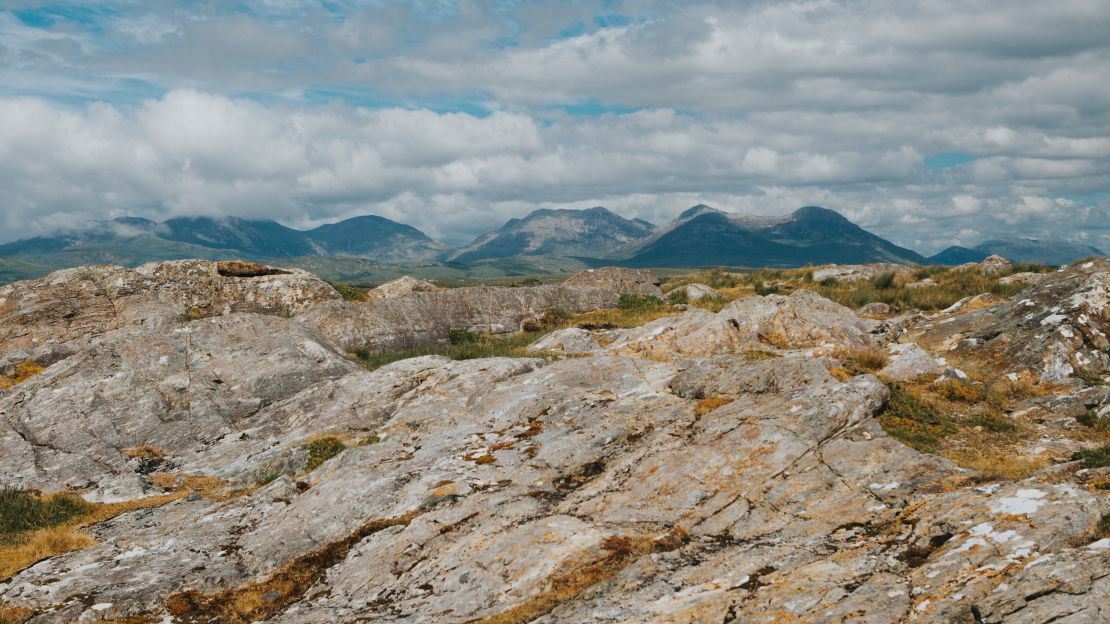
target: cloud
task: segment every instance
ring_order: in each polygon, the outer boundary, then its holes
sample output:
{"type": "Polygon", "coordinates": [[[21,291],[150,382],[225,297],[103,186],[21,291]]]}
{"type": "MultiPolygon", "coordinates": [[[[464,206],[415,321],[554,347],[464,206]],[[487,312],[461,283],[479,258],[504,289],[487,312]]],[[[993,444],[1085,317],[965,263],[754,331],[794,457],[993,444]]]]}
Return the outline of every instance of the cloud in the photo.
{"type": "Polygon", "coordinates": [[[979,233],[1064,237],[1110,247],[1110,55],[1110,11],[1086,0],[889,3],[836,1],[663,3],[651,0],[554,2],[348,0],[316,3],[261,0],[240,3],[106,2],[99,4],[21,1],[0,14],[0,189],[6,194],[0,242],[84,220],[131,214],[160,219],[182,214],[237,214],[304,226],[373,211],[457,243],[537,207],[608,206],[624,214],[663,223],[693,203],[773,215],[807,204],[827,205],[886,237],[928,252],[979,233]],[[924,164],[939,153],[968,155],[950,166],[924,164]]]}

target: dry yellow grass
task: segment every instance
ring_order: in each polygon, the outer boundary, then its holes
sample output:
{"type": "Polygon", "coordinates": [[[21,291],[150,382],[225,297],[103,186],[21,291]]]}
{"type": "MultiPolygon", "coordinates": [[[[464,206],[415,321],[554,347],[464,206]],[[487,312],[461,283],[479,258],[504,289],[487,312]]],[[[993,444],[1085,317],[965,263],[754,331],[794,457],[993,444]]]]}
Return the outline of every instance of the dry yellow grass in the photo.
{"type": "Polygon", "coordinates": [[[210,499],[219,501],[237,497],[252,492],[255,488],[243,488],[233,489],[224,481],[214,476],[160,472],[149,475],[148,479],[152,486],[165,490],[169,490],[180,496],[193,492],[198,493],[210,499]]]}
{"type": "Polygon", "coordinates": [[[124,455],[130,458],[135,458],[139,457],[146,458],[161,458],[165,456],[165,454],[162,450],[146,444],[140,446],[124,448],[120,450],[124,455]]]}
{"type": "Polygon", "coordinates": [[[549,578],[545,591],[506,611],[478,620],[474,624],[520,624],[531,621],[551,611],[561,603],[574,598],[587,589],[613,577],[638,557],[654,551],[659,552],[674,550],[686,542],[688,538],[687,532],[681,527],[676,527],[672,532],[658,539],[647,536],[611,536],[602,542],[603,556],[597,559],[573,564],[549,578]]]}
{"type": "Polygon", "coordinates": [[[93,539],[79,530],[83,528],[134,510],[159,506],[182,497],[186,493],[180,492],[172,494],[109,504],[92,504],[86,514],[72,521],[59,526],[29,531],[7,537],[0,544],[0,581],[5,580],[17,572],[40,561],[74,550],[87,547],[95,543],[93,539]]]}
{"type": "Polygon", "coordinates": [[[265,579],[210,595],[194,590],[189,590],[173,594],[166,599],[166,608],[172,616],[190,621],[201,616],[206,621],[217,621],[223,624],[244,624],[269,618],[300,598],[328,569],[346,557],[351,548],[373,533],[395,526],[406,526],[422,512],[414,510],[397,517],[370,521],[343,539],[331,543],[316,551],[301,555],[278,569],[265,579]]]}
{"type": "Polygon", "coordinates": [[[21,570],[39,561],[67,552],[87,547],[95,543],[92,537],[68,528],[55,528],[33,531],[26,539],[11,546],[0,547],[0,580],[6,579],[21,570]]]}
{"type": "Polygon", "coordinates": [[[0,603],[0,624],[22,624],[30,618],[33,614],[32,610],[22,607],[9,607],[0,603]]]}
{"type": "Polygon", "coordinates": [[[988,447],[951,449],[942,452],[941,454],[961,466],[979,472],[982,476],[993,479],[1015,480],[1027,477],[1047,466],[1048,462],[1040,458],[1023,457],[1015,453],[1013,449],[1004,447],[988,447]]]}
{"type": "Polygon", "coordinates": [[[882,348],[873,346],[850,349],[839,349],[833,355],[842,362],[842,368],[854,374],[878,371],[886,365],[886,353],[882,348]]]}
{"type": "Polygon", "coordinates": [[[696,404],[694,410],[696,415],[701,416],[711,412],[716,409],[734,401],[735,397],[713,396],[701,400],[696,404]]]}
{"type": "Polygon", "coordinates": [[[27,361],[15,365],[13,375],[4,375],[0,374],[0,389],[5,389],[10,388],[42,372],[45,368],[35,363],[27,361]]]}

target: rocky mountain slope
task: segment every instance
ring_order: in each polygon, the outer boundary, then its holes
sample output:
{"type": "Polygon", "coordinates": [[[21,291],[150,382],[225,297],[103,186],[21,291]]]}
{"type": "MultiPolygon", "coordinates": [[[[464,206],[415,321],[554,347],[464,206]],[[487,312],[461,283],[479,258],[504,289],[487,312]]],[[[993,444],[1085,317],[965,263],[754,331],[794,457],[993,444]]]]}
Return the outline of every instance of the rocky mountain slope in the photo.
{"type": "Polygon", "coordinates": [[[624,263],[630,266],[683,267],[728,265],[741,266],[801,266],[805,264],[884,262],[924,263],[925,259],[913,251],[899,247],[855,225],[834,211],[812,206],[803,208],[783,217],[758,217],[725,213],[706,206],[696,206],[683,213],[673,222],[654,237],[632,251],[624,263]]]}
{"type": "Polygon", "coordinates": [[[936,358],[968,358],[1005,373],[1046,379],[1032,408],[1051,435],[1083,445],[1066,405],[1088,406],[1095,419],[1110,416],[1110,393],[1063,376],[1062,361],[1096,381],[1110,354],[1110,263],[1102,260],[1055,272],[1000,306],[961,305],[943,313],[872,320],[808,291],[740,298],[715,312],[692,307],[636,328],[565,329],[545,336],[534,357],[452,361],[435,355],[402,360],[371,371],[346,358],[345,350],[437,340],[451,330],[489,328],[500,332],[553,306],[580,310],[617,305],[619,293],[658,293],[651,276],[628,270],[589,271],[558,287],[421,292],[359,304],[342,302],[332,289],[308,274],[199,262],[72,270],[0,290],[0,368],[32,362],[46,369],[0,393],[0,473],[8,486],[52,492],[73,487],[91,501],[155,500],[148,508],[121,513],[88,527],[90,541],[0,578],[0,608],[34,623],[138,618],[171,622],[1008,622],[1103,622],[1110,616],[1107,470],[1067,461],[1015,480],[988,476],[904,444],[887,433],[879,418],[904,389],[849,365],[850,354],[886,348],[893,357],[918,349],[927,385],[942,367],[936,358]],[[316,457],[319,440],[343,441],[334,454],[316,457]]]}
{"type": "Polygon", "coordinates": [[[529,255],[604,258],[634,242],[645,239],[655,231],[654,225],[639,219],[624,219],[601,206],[585,210],[537,210],[520,219],[512,219],[499,229],[481,236],[469,245],[448,254],[446,258],[452,261],[469,262],[485,259],[529,255]]]}
{"type": "Polygon", "coordinates": [[[1063,241],[1012,237],[985,241],[972,248],[952,246],[929,258],[930,263],[946,265],[957,265],[969,262],[978,262],[991,255],[997,255],[1016,262],[1038,263],[1052,265],[1062,265],[1091,256],[1103,256],[1107,254],[1096,247],[1063,241]]]}

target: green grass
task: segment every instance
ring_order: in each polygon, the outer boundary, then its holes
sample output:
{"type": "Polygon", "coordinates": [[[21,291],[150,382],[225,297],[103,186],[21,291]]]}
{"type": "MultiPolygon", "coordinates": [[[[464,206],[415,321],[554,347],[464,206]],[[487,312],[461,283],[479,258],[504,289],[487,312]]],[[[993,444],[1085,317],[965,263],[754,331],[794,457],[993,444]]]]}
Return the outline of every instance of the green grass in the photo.
{"type": "Polygon", "coordinates": [[[347,448],[343,441],[336,437],[332,436],[324,436],[309,441],[304,447],[308,454],[308,458],[305,468],[305,472],[311,472],[328,460],[334,457],[347,448]]]}
{"type": "Polygon", "coordinates": [[[1110,444],[1096,449],[1088,449],[1076,452],[1072,455],[1071,459],[1082,461],[1084,468],[1095,468],[1110,467],[1110,444]]]}
{"type": "Polygon", "coordinates": [[[369,301],[370,298],[366,289],[360,288],[349,283],[326,280],[324,280],[338,292],[345,301],[359,303],[369,301]]]}
{"type": "Polygon", "coordinates": [[[669,307],[669,303],[655,296],[638,294],[622,294],[618,300],[617,308],[620,310],[626,310],[630,311],[669,307]]]}
{"type": "Polygon", "coordinates": [[[500,336],[493,336],[462,331],[452,331],[448,344],[422,347],[392,351],[378,352],[359,350],[353,354],[358,362],[370,370],[401,360],[428,355],[439,355],[455,360],[464,360],[494,357],[536,357],[538,353],[526,351],[526,347],[548,332],[530,332],[500,336]]]}
{"type": "Polygon", "coordinates": [[[1077,370],[1072,373],[1071,377],[1078,379],[1083,382],[1085,386],[1092,387],[1106,385],[1105,377],[1110,376],[1110,371],[1097,371],[1077,370]]]}
{"type": "Polygon", "coordinates": [[[92,508],[91,504],[73,494],[59,494],[48,496],[40,496],[30,492],[3,486],[0,490],[0,533],[14,533],[60,525],[85,515],[92,508]]]}
{"type": "Polygon", "coordinates": [[[879,415],[879,420],[885,431],[893,437],[922,452],[931,452],[936,450],[942,438],[956,432],[956,428],[950,418],[942,414],[928,399],[914,395],[899,384],[890,384],[890,400],[879,415]]]}

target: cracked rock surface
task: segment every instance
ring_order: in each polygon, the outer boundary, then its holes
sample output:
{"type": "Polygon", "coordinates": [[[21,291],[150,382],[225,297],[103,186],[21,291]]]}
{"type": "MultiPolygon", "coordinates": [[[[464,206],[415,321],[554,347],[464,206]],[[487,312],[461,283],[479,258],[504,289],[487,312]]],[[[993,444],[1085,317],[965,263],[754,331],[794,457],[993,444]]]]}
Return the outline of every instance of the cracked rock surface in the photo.
{"type": "MultiPolygon", "coordinates": [[[[194,495],[91,526],[94,545],[41,561],[0,582],[0,604],[31,609],[31,622],[46,623],[147,616],[159,621],[386,622],[936,622],[1105,622],[1110,578],[1110,542],[1097,536],[1110,508],[1107,492],[1085,486],[1067,470],[1046,470],[1020,481],[993,481],[888,437],[877,419],[891,391],[873,375],[835,378],[825,351],[873,345],[876,323],[805,290],[789,296],[748,297],[715,314],[696,309],[637,328],[607,332],[603,341],[583,330],[550,334],[547,346],[586,354],[569,359],[493,358],[459,361],[427,355],[364,371],[343,354],[372,331],[370,310],[403,303],[415,328],[431,294],[419,292],[354,308],[324,300],[291,319],[245,311],[199,320],[112,320],[73,353],[0,397],[0,473],[15,486],[52,491],[81,486],[93,500],[118,500],[160,493],[145,467],[122,450],[146,444],[164,451],[160,472],[214,477],[247,491],[223,501],[194,495]],[[308,471],[303,444],[321,433],[341,437],[349,446],[308,471]],[[249,603],[253,611],[236,621],[214,610],[249,603]],[[259,472],[275,473],[256,488],[259,472]]],[[[1086,298],[1067,314],[1091,314],[1106,298],[1089,286],[1098,274],[1089,267],[1052,276],[1034,287],[1086,298]]],[[[513,289],[521,311],[555,292],[602,306],[606,300],[586,287],[513,289]]],[[[989,316],[973,312],[951,318],[984,332],[989,319],[1008,323],[1001,308],[1039,297],[1026,291],[989,316]]],[[[459,303],[494,289],[472,289],[459,303]]],[[[1107,353],[1092,341],[1083,353],[1107,353]]]]}

